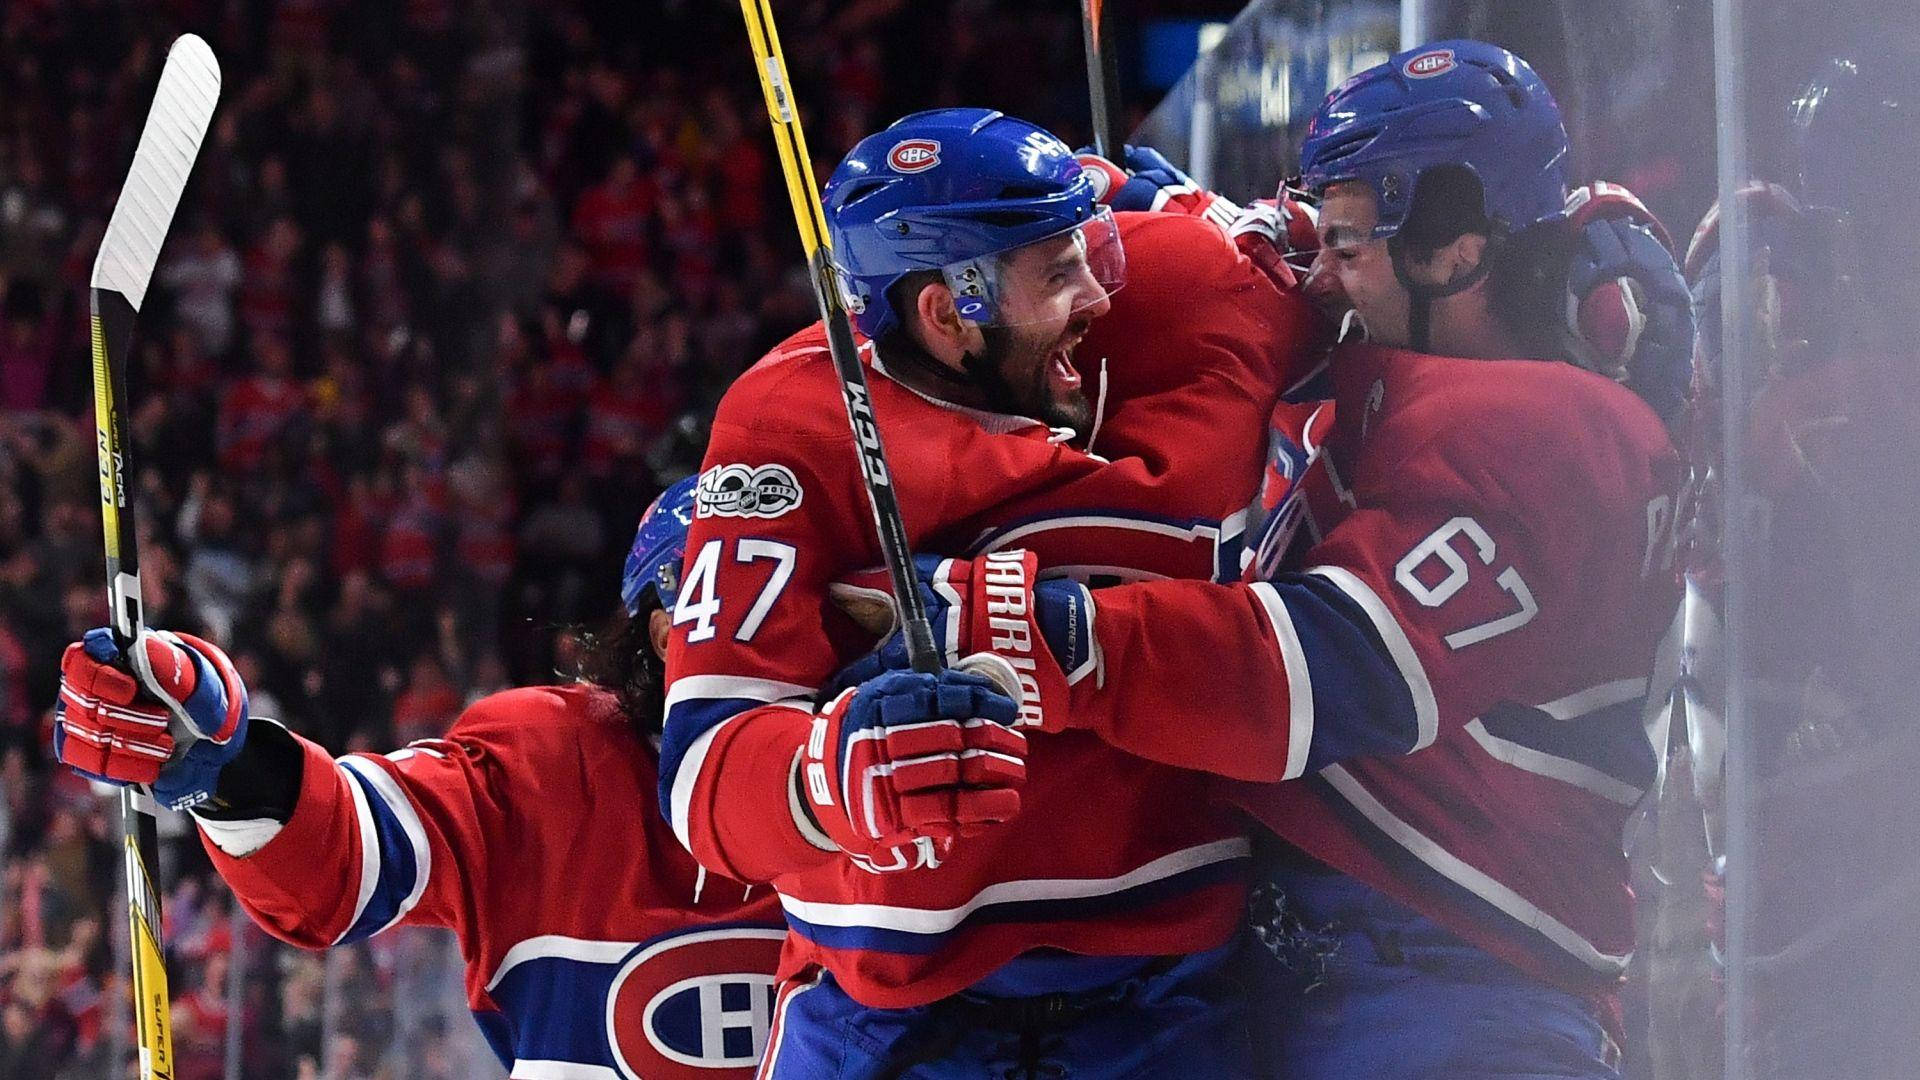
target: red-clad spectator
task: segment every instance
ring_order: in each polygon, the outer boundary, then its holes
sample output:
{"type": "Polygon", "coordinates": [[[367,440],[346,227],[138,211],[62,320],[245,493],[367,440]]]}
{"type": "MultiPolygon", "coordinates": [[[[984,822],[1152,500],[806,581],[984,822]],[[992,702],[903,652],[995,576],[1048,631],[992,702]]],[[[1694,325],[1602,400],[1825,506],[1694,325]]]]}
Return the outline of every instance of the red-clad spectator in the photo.
{"type": "Polygon", "coordinates": [[[404,593],[423,594],[432,588],[436,579],[439,543],[443,523],[442,500],[433,490],[440,486],[416,466],[409,466],[406,475],[407,497],[385,522],[380,549],[380,569],[382,578],[392,587],[404,593]]]}
{"type": "Polygon", "coordinates": [[[166,353],[166,363],[155,374],[155,389],[196,393],[213,390],[220,377],[220,369],[216,358],[206,350],[198,334],[185,325],[175,328],[168,340],[169,347],[166,353]]]}
{"type": "Polygon", "coordinates": [[[880,103],[886,87],[886,79],[878,40],[870,37],[862,37],[854,40],[850,48],[842,50],[831,67],[830,84],[844,103],[857,106],[864,112],[872,113],[880,103]]]}
{"type": "Polygon", "coordinates": [[[596,477],[607,477],[621,459],[637,457],[677,412],[680,399],[677,375],[654,354],[655,333],[642,333],[616,367],[611,378],[599,382],[588,401],[582,459],[588,472],[596,477]]]}
{"type": "Polygon", "coordinates": [[[451,685],[438,660],[431,653],[422,653],[411,665],[406,688],[395,701],[393,719],[395,741],[403,745],[417,740],[438,738],[444,735],[463,706],[462,699],[451,685]]]}
{"type": "Polygon", "coordinates": [[[758,232],[766,226],[768,218],[768,157],[757,140],[748,137],[737,114],[722,97],[713,114],[713,173],[722,212],[720,226],[730,232],[748,234],[758,232]]]}
{"type": "Polygon", "coordinates": [[[506,431],[517,466],[526,477],[552,480],[562,472],[569,447],[571,426],[577,413],[577,397],[571,389],[561,383],[557,361],[549,359],[531,360],[507,394],[505,419],[506,431]]]}
{"type": "Polygon", "coordinates": [[[295,261],[301,246],[301,230],[291,217],[282,216],[272,220],[246,252],[244,259],[245,274],[241,283],[239,304],[242,322],[254,341],[267,337],[284,337],[292,330],[298,287],[295,261]]]}
{"type": "MultiPolygon", "coordinates": [[[[226,983],[229,959],[225,947],[208,950],[199,966],[199,978],[193,985],[173,998],[171,1017],[174,1038],[175,1076],[183,1080],[218,1080],[223,1074],[225,1037],[229,1014],[226,983]]],[[[222,937],[227,937],[222,926],[222,937]]]]}
{"type": "Polygon", "coordinates": [[[449,469],[449,488],[453,496],[454,517],[457,522],[455,534],[455,560],[461,571],[469,580],[494,589],[504,585],[513,570],[517,547],[512,527],[516,514],[515,498],[502,481],[501,471],[489,462],[466,459],[449,469]]]}
{"type": "Polygon", "coordinates": [[[14,282],[6,291],[4,305],[0,307],[0,411],[37,410],[45,405],[49,377],[56,352],[58,335],[48,316],[38,287],[25,282],[14,282]]]}
{"type": "Polygon", "coordinates": [[[384,489],[372,474],[361,473],[348,480],[346,497],[334,516],[330,568],[343,579],[355,573],[373,570],[381,555],[385,525],[392,508],[392,493],[384,489]]]}
{"type": "Polygon", "coordinates": [[[28,696],[29,654],[11,627],[0,621],[0,732],[24,732],[32,722],[33,715],[28,696]]]}
{"type": "Polygon", "coordinates": [[[659,195],[651,180],[641,175],[631,154],[616,155],[602,182],[584,192],[574,206],[571,223],[573,234],[588,252],[596,278],[609,289],[623,294],[651,260],[650,234],[659,195]]]}
{"type": "Polygon", "coordinates": [[[661,210],[666,245],[673,255],[673,277],[691,303],[702,303],[710,290],[717,269],[719,222],[703,185],[694,184],[677,198],[662,199],[661,210]]]}
{"type": "Polygon", "coordinates": [[[281,437],[306,406],[306,390],[292,378],[292,357],[284,340],[274,336],[256,337],[253,350],[258,372],[233,384],[222,398],[216,435],[220,462],[226,468],[250,473],[260,467],[272,442],[281,437]]]}

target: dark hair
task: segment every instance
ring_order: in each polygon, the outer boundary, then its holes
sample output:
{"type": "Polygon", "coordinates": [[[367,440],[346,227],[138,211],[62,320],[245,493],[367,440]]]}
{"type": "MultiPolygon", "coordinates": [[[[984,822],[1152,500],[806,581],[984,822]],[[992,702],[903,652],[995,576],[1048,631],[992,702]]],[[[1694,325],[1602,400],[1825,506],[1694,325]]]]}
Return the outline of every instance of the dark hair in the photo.
{"type": "Polygon", "coordinates": [[[1477,233],[1491,236],[1483,254],[1491,313],[1531,356],[1577,362],[1578,353],[1571,347],[1565,312],[1566,275],[1577,237],[1563,221],[1540,224],[1503,236],[1484,212],[1484,192],[1478,177],[1462,166],[1440,166],[1424,171],[1417,184],[1409,213],[1396,238],[1407,258],[1423,262],[1464,234],[1477,233]]]}
{"type": "Polygon", "coordinates": [[[874,345],[882,358],[925,355],[924,350],[912,336],[909,327],[918,317],[918,296],[927,285],[943,282],[945,277],[938,269],[908,272],[886,289],[886,298],[896,315],[893,326],[874,345]]]}
{"type": "Polygon", "coordinates": [[[581,646],[572,676],[612,692],[640,735],[658,735],[663,729],[664,693],[664,662],[653,650],[650,629],[651,613],[661,609],[657,600],[649,600],[636,615],[617,614],[592,631],[583,627],[576,631],[581,646]]]}

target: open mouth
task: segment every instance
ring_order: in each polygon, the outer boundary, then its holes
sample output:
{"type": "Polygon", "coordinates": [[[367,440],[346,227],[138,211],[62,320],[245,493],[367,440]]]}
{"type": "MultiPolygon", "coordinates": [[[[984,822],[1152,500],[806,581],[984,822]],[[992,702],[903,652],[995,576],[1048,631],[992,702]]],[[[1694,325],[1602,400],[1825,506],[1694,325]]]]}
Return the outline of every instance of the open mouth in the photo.
{"type": "Polygon", "coordinates": [[[1048,355],[1049,382],[1057,392],[1069,392],[1079,388],[1083,380],[1073,363],[1072,355],[1084,334],[1072,333],[1062,339],[1048,355]]]}

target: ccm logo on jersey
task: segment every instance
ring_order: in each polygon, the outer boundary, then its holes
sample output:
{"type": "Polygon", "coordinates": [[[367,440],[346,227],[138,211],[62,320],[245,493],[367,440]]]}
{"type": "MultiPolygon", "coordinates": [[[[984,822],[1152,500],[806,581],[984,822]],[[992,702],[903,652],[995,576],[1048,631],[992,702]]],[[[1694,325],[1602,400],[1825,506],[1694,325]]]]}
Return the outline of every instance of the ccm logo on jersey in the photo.
{"type": "Polygon", "coordinates": [[[1455,55],[1452,49],[1441,49],[1423,53],[1408,60],[1403,67],[1404,74],[1411,78],[1421,79],[1435,77],[1455,68],[1455,55]]]}
{"type": "Polygon", "coordinates": [[[777,986],[773,977],[785,931],[771,928],[732,927],[686,933],[645,945],[623,963],[609,990],[607,1014],[609,1042],[622,1075],[630,1080],[656,1080],[694,1075],[693,1069],[716,1080],[745,1080],[753,1074],[766,1044],[777,986]]]}
{"type": "Polygon", "coordinates": [[[940,163],[940,144],[937,140],[925,139],[909,139],[896,144],[888,153],[888,164],[894,171],[904,174],[914,174],[933,168],[940,163]]]}
{"type": "Polygon", "coordinates": [[[779,464],[755,466],[729,464],[714,467],[703,473],[697,487],[695,509],[697,517],[777,518],[799,506],[803,500],[803,491],[791,470],[779,464]]]}

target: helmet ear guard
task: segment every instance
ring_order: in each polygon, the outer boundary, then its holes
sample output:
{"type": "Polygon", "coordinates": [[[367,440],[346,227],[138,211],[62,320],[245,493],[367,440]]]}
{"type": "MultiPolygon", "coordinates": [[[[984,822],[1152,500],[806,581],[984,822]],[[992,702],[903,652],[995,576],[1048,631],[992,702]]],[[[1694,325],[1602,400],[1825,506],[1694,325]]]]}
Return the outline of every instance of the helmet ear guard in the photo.
{"type": "Polygon", "coordinates": [[[982,326],[1018,326],[1057,316],[1059,304],[1049,311],[1048,302],[1060,296],[1070,316],[1095,305],[1125,285],[1125,255],[1110,208],[1097,206],[1086,223],[1012,249],[979,256],[941,267],[942,276],[954,297],[956,312],[961,318],[982,326]],[[1022,281],[1020,263],[1047,259],[1050,255],[1054,274],[1031,274],[1032,280],[1022,281]],[[1064,236],[1072,239],[1071,245],[1058,243],[1064,236]]]}

